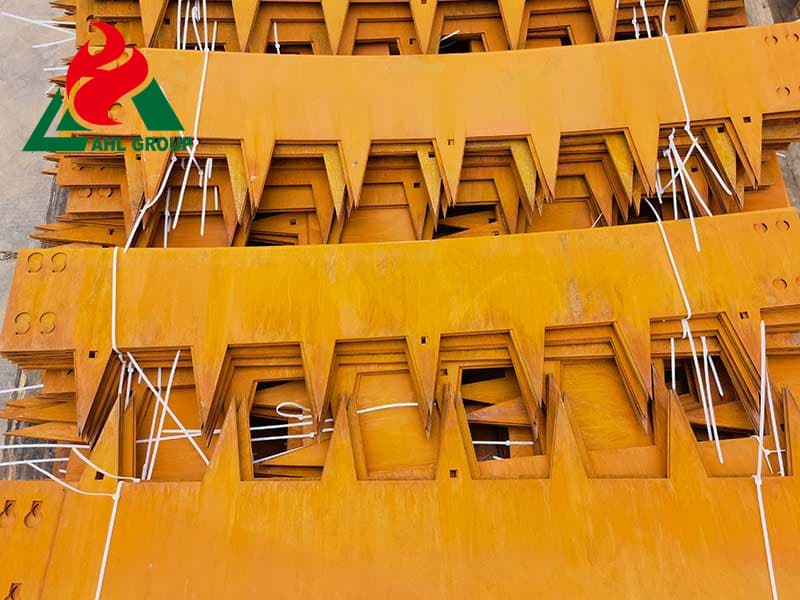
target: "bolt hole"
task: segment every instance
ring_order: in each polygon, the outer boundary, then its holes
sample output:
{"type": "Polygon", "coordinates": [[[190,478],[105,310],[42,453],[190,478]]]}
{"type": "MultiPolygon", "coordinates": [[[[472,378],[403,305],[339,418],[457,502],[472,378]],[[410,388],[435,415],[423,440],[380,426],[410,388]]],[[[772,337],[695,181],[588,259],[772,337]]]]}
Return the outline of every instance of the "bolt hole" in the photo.
{"type": "Polygon", "coordinates": [[[744,117],[743,118],[743,122],[748,124],[752,122],[752,120],[750,116],[746,116],[744,117]]]}
{"type": "Polygon", "coordinates": [[[21,600],[20,592],[21,588],[21,583],[11,583],[8,594],[4,600],[21,600]]]}
{"type": "Polygon", "coordinates": [[[449,473],[450,478],[454,478],[452,479],[458,478],[458,470],[456,469],[451,469],[450,468],[449,473]]]}
{"type": "Polygon", "coordinates": [[[97,354],[97,351],[95,350],[90,350],[88,353],[88,357],[91,359],[96,358],[97,354]]]}
{"type": "Polygon", "coordinates": [[[14,321],[15,334],[19,335],[28,333],[30,331],[31,321],[31,316],[28,312],[19,313],[15,318],[14,321]]]}
{"type": "Polygon", "coordinates": [[[95,475],[94,479],[98,481],[104,480],[104,475],[103,473],[98,471],[98,472],[95,473],[95,475]]]}
{"type": "Polygon", "coordinates": [[[6,500],[3,509],[0,513],[0,528],[9,527],[13,524],[15,515],[15,500],[6,500]]]}
{"type": "Polygon", "coordinates": [[[413,188],[417,189],[420,188],[420,182],[413,182],[413,188]]]}
{"type": "Polygon", "coordinates": [[[36,501],[35,499],[32,503],[31,508],[29,512],[24,519],[24,523],[27,528],[33,528],[37,527],[40,523],[42,518],[42,513],[41,509],[42,505],[42,501],[36,501]]]}
{"type": "Polygon", "coordinates": [[[108,114],[109,117],[114,120],[118,120],[122,107],[120,103],[113,103],[109,109],[108,114]]]}
{"type": "Polygon", "coordinates": [[[743,311],[739,313],[739,315],[740,319],[745,320],[745,319],[749,319],[749,314],[747,311],[743,311]]]}
{"type": "Polygon", "coordinates": [[[297,222],[296,218],[292,218],[289,220],[289,224],[292,225],[296,225],[297,223],[297,222]]]}
{"type": "Polygon", "coordinates": [[[32,273],[39,272],[42,268],[44,256],[36,251],[28,256],[27,263],[28,261],[29,272],[32,273]]]}
{"type": "Polygon", "coordinates": [[[421,344],[426,344],[427,342],[427,336],[422,336],[420,342],[421,340],[421,344]]]}

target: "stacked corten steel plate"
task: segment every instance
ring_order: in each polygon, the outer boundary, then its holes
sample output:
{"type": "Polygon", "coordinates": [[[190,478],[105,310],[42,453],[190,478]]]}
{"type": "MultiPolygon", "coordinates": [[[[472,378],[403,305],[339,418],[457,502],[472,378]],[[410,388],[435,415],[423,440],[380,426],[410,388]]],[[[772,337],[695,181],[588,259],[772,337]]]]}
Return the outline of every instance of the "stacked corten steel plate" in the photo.
{"type": "Polygon", "coordinates": [[[800,482],[800,217],[790,208],[776,156],[800,136],[800,23],[746,29],[741,1],[634,2],[558,0],[265,1],[79,0],[56,2],[82,47],[52,95],[61,133],[33,143],[71,142],[48,155],[68,199],[65,214],[34,232],[47,248],[20,251],[0,342],[2,354],[25,369],[42,369],[43,389],[8,402],[0,417],[28,424],[13,431],[1,468],[27,465],[40,479],[0,481],[0,542],[7,551],[0,567],[0,591],[10,598],[630,598],[800,598],[800,482]],[[22,454],[28,444],[42,445],[43,459],[22,454]],[[134,85],[111,88],[122,72],[134,85]]]}

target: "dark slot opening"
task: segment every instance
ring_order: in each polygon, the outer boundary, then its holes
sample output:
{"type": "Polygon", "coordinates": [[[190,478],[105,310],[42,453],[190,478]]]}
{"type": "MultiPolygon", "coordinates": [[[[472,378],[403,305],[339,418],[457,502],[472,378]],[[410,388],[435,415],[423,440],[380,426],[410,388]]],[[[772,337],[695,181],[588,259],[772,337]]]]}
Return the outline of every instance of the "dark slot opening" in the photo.
{"type": "Polygon", "coordinates": [[[657,199],[650,199],[650,203],[656,212],[656,215],[651,209],[644,201],[642,202],[639,214],[634,216],[629,216],[627,223],[631,224],[645,223],[658,222],[657,213],[658,217],[663,219],[663,214],[661,205],[658,203],[657,199]]]}
{"type": "Polygon", "coordinates": [[[504,444],[509,438],[509,431],[508,427],[483,424],[478,424],[470,423],[469,425],[472,441],[496,441],[497,445],[491,444],[473,444],[476,456],[478,461],[496,460],[495,456],[500,459],[506,459],[510,458],[510,447],[504,444]]]}
{"type": "MultiPolygon", "coordinates": [[[[224,52],[225,48],[224,44],[220,43],[213,44],[209,44],[209,50],[217,52],[224,52]]],[[[204,44],[202,45],[195,43],[187,43],[186,50],[194,50],[196,51],[204,49],[204,44]]]]}
{"type": "Polygon", "coordinates": [[[488,368],[466,369],[462,371],[461,382],[462,385],[504,378],[506,369],[502,367],[497,368],[488,368]]]}
{"type": "MultiPolygon", "coordinates": [[[[284,439],[277,440],[252,441],[252,451],[254,460],[277,454],[288,450],[288,440],[284,439]]],[[[274,429],[258,430],[251,431],[251,440],[257,440],[261,438],[284,436],[288,434],[288,429],[284,428],[278,428],[274,429]]],[[[250,428],[285,424],[286,420],[250,415],[250,428]]]]}
{"type": "Polygon", "coordinates": [[[288,382],[282,380],[278,380],[276,381],[261,381],[257,382],[256,387],[256,392],[272,388],[277,387],[288,382]]]}
{"type": "MultiPolygon", "coordinates": [[[[281,54],[293,55],[304,54],[314,54],[313,49],[313,44],[309,42],[307,43],[280,43],[281,54]]],[[[267,45],[266,53],[271,54],[277,54],[277,48],[274,42],[269,42],[267,45]]]]}
{"type": "MultiPolygon", "coordinates": [[[[677,359],[676,364],[675,376],[676,390],[677,395],[684,395],[690,393],[689,382],[685,362],[677,359]]],[[[671,359],[664,360],[665,382],[668,388],[671,388],[672,382],[672,378],[671,359]]]]}
{"type": "Polygon", "coordinates": [[[459,232],[465,231],[465,228],[455,227],[451,226],[440,223],[437,228],[433,235],[433,239],[437,239],[444,238],[459,232]]]}
{"type": "Polygon", "coordinates": [[[440,43],[439,48],[439,54],[446,54],[471,53],[471,39],[464,37],[454,37],[447,39],[440,43]]]}
{"type": "Polygon", "coordinates": [[[494,205],[457,205],[452,207],[448,208],[447,215],[448,218],[484,212],[488,210],[494,211],[494,205]]]}

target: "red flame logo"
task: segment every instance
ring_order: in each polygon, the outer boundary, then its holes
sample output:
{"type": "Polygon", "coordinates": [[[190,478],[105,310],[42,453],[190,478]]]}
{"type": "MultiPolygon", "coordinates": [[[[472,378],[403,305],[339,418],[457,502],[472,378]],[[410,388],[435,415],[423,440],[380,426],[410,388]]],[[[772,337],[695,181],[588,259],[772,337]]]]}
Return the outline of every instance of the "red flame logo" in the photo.
{"type": "Polygon", "coordinates": [[[148,76],[148,67],[145,57],[137,48],[133,48],[131,57],[125,62],[111,69],[102,68],[120,58],[125,53],[125,42],[120,32],[113,26],[100,22],[90,24],[101,30],[105,37],[105,46],[98,54],[92,55],[89,51],[87,41],[79,50],[73,59],[67,72],[66,81],[67,96],[71,96],[73,90],[80,81],[88,78],[77,90],[72,98],[72,107],[81,119],[88,123],[100,126],[115,125],[120,123],[109,117],[109,109],[122,97],[142,84],[148,76]]]}

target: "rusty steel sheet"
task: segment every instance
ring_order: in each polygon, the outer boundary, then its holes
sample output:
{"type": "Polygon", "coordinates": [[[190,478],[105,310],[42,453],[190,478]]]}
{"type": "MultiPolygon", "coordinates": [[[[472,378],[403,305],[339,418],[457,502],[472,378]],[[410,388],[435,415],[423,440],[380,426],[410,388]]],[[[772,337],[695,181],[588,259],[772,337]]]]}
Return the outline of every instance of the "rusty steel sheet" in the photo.
{"type": "MultiPolygon", "coordinates": [[[[268,580],[277,594],[360,598],[366,582],[369,594],[407,595],[423,586],[446,598],[475,591],[517,598],[540,586],[543,597],[589,594],[598,597],[692,597],[709,586],[730,598],[761,597],[769,590],[751,470],[757,448],[750,436],[725,440],[727,473],[708,459],[712,442],[697,439],[691,410],[665,389],[661,361],[668,362],[665,340],[679,336],[683,307],[656,224],[629,227],[428,243],[379,244],[276,249],[138,250],[117,257],[117,346],[136,355],[151,375],[177,347],[192,355],[180,365],[200,413],[212,412],[208,466],[149,482],[98,480],[94,468],[77,469],[67,481],[86,492],[110,495],[86,498],[39,482],[3,482],[5,531],[31,548],[0,567],[5,578],[42,597],[91,597],[102,581],[102,597],[251,595],[268,580]],[[505,346],[524,399],[547,409],[539,426],[547,442],[538,454],[489,469],[470,449],[465,383],[455,395],[442,380],[453,365],[497,364],[505,346]],[[313,413],[332,422],[326,437],[301,449],[319,455],[316,469],[284,461],[274,468],[301,480],[254,480],[247,415],[255,383],[266,370],[301,364],[313,413]],[[596,446],[597,436],[567,379],[561,390],[546,366],[559,359],[603,359],[599,341],[609,340],[611,355],[635,402],[641,392],[652,416],[648,445],[596,446]],[[387,362],[386,381],[406,371],[421,410],[400,426],[422,431],[429,420],[430,465],[373,471],[399,451],[390,437],[376,444],[363,410],[365,376],[375,376],[375,362],[387,362]],[[74,568],[76,535],[83,541],[80,569],[74,568]],[[319,577],[308,577],[310,563],[326,563],[319,577]],[[362,372],[360,388],[347,373],[354,367],[362,372]],[[107,538],[112,507],[115,511],[113,536],[107,538]],[[252,363],[258,350],[267,362],[252,363]],[[491,578],[480,567],[493,563],[491,578]]],[[[790,341],[800,328],[797,214],[789,209],[698,219],[703,252],[695,251],[688,222],[667,223],[665,229],[693,309],[692,329],[712,340],[712,352],[728,356],[728,374],[744,381],[743,405],[752,413],[757,403],[759,316],[770,323],[770,368],[776,391],[789,475],[765,474],[764,493],[777,584],[783,596],[796,593],[797,449],[800,445],[796,343],[790,341]]],[[[133,476],[139,395],[126,410],[114,387],[104,398],[94,397],[91,381],[118,362],[110,349],[112,250],[67,248],[21,252],[2,338],[3,353],[33,366],[47,366],[57,354],[74,355],[79,421],[89,402],[108,407],[89,458],[107,472],[133,476]],[[29,331],[21,327],[23,309],[32,317],[29,331]],[[79,301],[93,310],[73,311],[79,301]]],[[[611,416],[592,410],[597,421],[611,416]]],[[[688,356],[684,340],[677,356],[688,356]]]]}
{"type": "MultiPolygon", "coordinates": [[[[357,206],[372,141],[432,141],[448,198],[456,197],[466,140],[517,138],[530,139],[539,177],[548,197],[554,194],[560,139],[565,133],[624,131],[644,188],[653,195],[660,127],[684,125],[685,117],[667,47],[663,37],[608,44],[473,55],[409,57],[337,57],[281,56],[211,52],[197,130],[199,139],[242,143],[244,175],[253,198],[264,182],[275,141],[339,143],[349,195],[357,206]],[[570,73],[569,80],[552,80],[558,73],[570,73]],[[236,106],[236,118],[230,118],[230,106],[236,106]],[[247,76],[258,71],[259,79],[247,76]]],[[[795,23],[676,37],[671,40],[693,124],[730,120],[730,136],[752,184],[758,184],[761,171],[762,125],[768,117],[793,119],[800,108],[796,54],[800,44],[800,24],[795,23]]],[[[149,65],[186,128],[194,122],[204,61],[203,52],[144,49],[149,65]]],[[[170,151],[142,151],[141,167],[145,198],[153,198],[165,170],[170,151]]],[[[118,118],[129,125],[93,129],[90,134],[129,137],[146,134],[131,101],[123,101],[118,118]]]]}
{"type": "Polygon", "coordinates": [[[197,147],[160,150],[129,96],[109,109],[123,124],[80,131],[101,151],[51,153],[57,184],[67,189],[67,212],[34,236],[57,247],[20,250],[0,337],[0,354],[25,369],[41,369],[43,383],[4,403],[0,416],[15,423],[0,454],[14,481],[0,481],[0,542],[12,550],[0,566],[0,590],[10,598],[325,597],[759,598],[800,596],[798,552],[800,419],[800,215],[789,206],[776,155],[800,137],[800,22],[744,30],[741,1],[684,0],[665,7],[628,1],[412,0],[408,3],[214,1],[124,0],[56,0],[81,44],[104,42],[93,21],[118,25],[128,46],[141,46],[151,91],[161,87],[185,131],[165,132],[197,147]],[[191,10],[214,22],[215,51],[177,42],[191,10]],[[635,36],[634,10],[645,7],[660,38],[601,43],[635,36]]]}
{"type": "MultiPolygon", "coordinates": [[[[210,467],[200,483],[122,483],[102,588],[102,598],[257,596],[268,586],[272,593],[286,597],[365,598],[378,596],[406,597],[422,595],[451,598],[469,595],[527,598],[533,589],[540,597],[651,598],[697,597],[710,589],[724,597],[745,600],[770,596],[753,483],[751,477],[708,479],[699,462],[691,430],[676,401],[669,406],[669,479],[586,479],[576,436],[562,402],[554,402],[553,468],[547,480],[486,481],[472,480],[453,408],[446,408],[435,481],[358,481],[353,464],[353,441],[346,426],[335,430],[322,480],[240,482],[237,432],[233,412],[226,418],[210,467]]],[[[52,484],[0,481],[2,496],[18,501],[18,513],[6,523],[16,549],[0,567],[4,581],[22,582],[20,592],[43,598],[94,598],[113,500],[71,494],[52,484]],[[22,522],[32,498],[41,503],[41,519],[31,527],[22,522]]],[[[798,482],[794,475],[765,482],[764,490],[777,583],[784,599],[798,595],[796,540],[798,482]]],[[[85,491],[114,493],[114,481],[97,481],[89,468],[80,483],[85,491]]],[[[92,454],[93,460],[113,469],[113,434],[92,454]]],[[[793,447],[798,447],[799,408],[792,401],[787,411],[793,447]]]]}
{"type": "MultiPolygon", "coordinates": [[[[258,343],[301,342],[314,405],[322,410],[332,349],[337,340],[398,336],[416,340],[452,332],[511,330],[518,340],[535,390],[541,392],[544,328],[614,321],[621,331],[643,390],[651,389],[649,326],[651,319],[685,317],[685,310],[656,224],[616,228],[421,243],[371,244],[259,249],[132,250],[118,255],[117,346],[128,349],[190,347],[204,429],[212,430],[230,400],[217,385],[227,346],[258,343]]],[[[31,368],[45,368],[52,356],[74,357],[79,432],[87,433],[87,420],[102,420],[114,397],[95,398],[102,381],[116,380],[119,364],[111,348],[112,250],[66,248],[53,250],[27,250],[20,254],[3,329],[2,354],[31,368]]],[[[762,309],[799,303],[797,213],[787,209],[696,219],[703,252],[695,251],[689,222],[664,224],[695,315],[728,313],[752,362],[758,363],[758,316],[762,309]]],[[[414,344],[411,349],[425,353],[426,379],[435,375],[432,347],[414,344]]],[[[433,384],[426,384],[430,405],[433,384]]]]}
{"type": "MultiPolygon", "coordinates": [[[[21,251],[0,343],[4,355],[32,368],[74,365],[64,378],[47,380],[45,399],[74,397],[78,414],[61,419],[93,434],[87,457],[106,472],[132,478],[142,463],[137,440],[147,436],[147,388],[139,382],[129,404],[116,393],[118,360],[110,347],[113,297],[117,347],[136,356],[150,378],[181,349],[174,405],[191,428],[205,424],[204,467],[188,446],[164,448],[155,480],[117,482],[71,457],[65,480],[94,498],[35,481],[0,482],[6,505],[0,520],[17,553],[0,567],[4,579],[39,597],[104,597],[252,595],[267,582],[280,595],[351,597],[412,594],[424,587],[445,598],[474,592],[520,598],[536,588],[545,598],[589,594],[598,597],[691,597],[710,587],[730,598],[761,597],[770,591],[751,471],[759,460],[751,434],[724,439],[725,464],[716,462],[712,442],[697,436],[697,410],[664,387],[669,338],[678,339],[677,358],[689,361],[688,341],[680,339],[684,308],[657,224],[626,227],[433,242],[257,249],[117,250],[116,293],[112,287],[113,250],[72,247],[21,251]],[[273,391],[308,402],[319,435],[264,468],[252,464],[256,450],[250,411],[273,391]],[[481,434],[467,400],[496,387],[513,372],[523,408],[490,415],[484,422],[532,425],[542,441],[532,455],[487,461],[471,447],[481,434]],[[611,379],[569,378],[565,371],[588,363],[614,366],[631,421],[604,403],[611,379]],[[452,378],[460,369],[508,364],[506,375],[482,385],[452,378]],[[369,412],[370,396],[415,399],[409,413],[369,412]],[[302,381],[299,393],[255,386],[264,378],[302,381]],[[595,407],[587,409],[575,384],[596,382],[595,407]],[[389,426],[404,432],[404,445],[373,433],[389,426]],[[75,568],[75,536],[82,540],[80,568],[75,568]],[[310,564],[327,564],[319,577],[308,577],[310,564]]],[[[663,225],[693,311],[691,323],[737,388],[740,414],[758,414],[759,318],[769,323],[768,352],[788,476],[764,471],[764,497],[777,585],[785,597],[796,593],[797,451],[800,447],[796,337],[800,327],[799,216],[787,209],[697,219],[703,252],[695,251],[688,221],[663,225]]],[[[742,419],[718,404],[720,423],[742,419]]],[[[23,401],[16,411],[46,410],[23,401]]]]}
{"type": "MultiPolygon", "coordinates": [[[[136,156],[111,153],[57,156],[56,183],[67,191],[66,211],[56,222],[39,226],[33,237],[51,244],[80,243],[124,245],[129,238],[135,247],[191,247],[323,244],[443,239],[622,225],[655,219],[643,200],[647,199],[624,133],[588,133],[561,137],[555,193],[549,200],[537,182],[537,168],[527,140],[466,141],[458,192],[452,204],[444,192],[433,143],[371,144],[359,203],[356,207],[346,189],[341,155],[336,144],[303,144],[280,142],[274,148],[263,189],[256,189],[250,202],[240,145],[201,142],[194,157],[214,174],[183,186],[184,171],[173,168],[157,203],[143,215],[143,227],[133,230],[144,189],[136,156]],[[173,231],[169,229],[180,203],[182,219],[173,231]]],[[[798,127],[779,120],[764,123],[761,178],[757,187],[750,184],[725,122],[697,127],[693,135],[710,160],[695,156],[687,161],[687,171],[692,173],[690,196],[694,214],[724,214],[787,207],[788,201],[776,154],[800,133],[798,127]]],[[[663,219],[688,218],[682,182],[674,182],[680,205],[654,203],[663,219]]],[[[670,130],[661,129],[658,177],[669,182],[672,167],[663,153],[669,146],[670,130]]],[[[680,152],[687,152],[693,144],[682,129],[675,142],[680,152]]]]}
{"type": "MultiPolygon", "coordinates": [[[[548,2],[509,0],[410,1],[401,3],[325,1],[308,3],[278,2],[263,3],[258,0],[234,0],[230,2],[215,1],[206,5],[205,22],[218,24],[217,47],[226,51],[276,52],[275,23],[279,30],[277,39],[284,53],[333,54],[407,54],[451,52],[454,38],[470,42],[470,52],[581,44],[634,38],[633,17],[637,17],[642,37],[647,36],[640,2],[555,0],[548,2]]],[[[130,41],[140,47],[176,48],[179,16],[177,0],[144,0],[125,2],[102,0],[61,1],[52,3],[66,13],[60,22],[76,28],[78,44],[99,41],[87,25],[90,20],[115,23],[130,41]]],[[[669,35],[741,27],[747,24],[742,0],[727,1],[689,0],[670,4],[662,23],[663,2],[651,0],[644,3],[654,34],[666,30],[669,35]]],[[[186,42],[196,47],[195,34],[191,31],[186,42]]]]}

